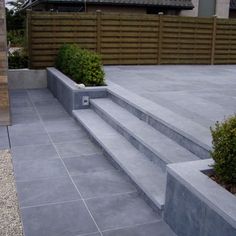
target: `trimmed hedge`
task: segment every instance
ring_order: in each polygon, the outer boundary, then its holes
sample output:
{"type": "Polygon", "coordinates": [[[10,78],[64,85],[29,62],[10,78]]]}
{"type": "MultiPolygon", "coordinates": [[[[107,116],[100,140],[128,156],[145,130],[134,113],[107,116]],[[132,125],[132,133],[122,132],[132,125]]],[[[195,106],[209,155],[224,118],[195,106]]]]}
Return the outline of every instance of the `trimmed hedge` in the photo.
{"type": "Polygon", "coordinates": [[[213,141],[212,140],[213,146],[213,150],[211,153],[211,155],[215,162],[214,166],[214,170],[217,178],[221,181],[226,184],[231,184],[235,185],[236,183],[236,115],[235,115],[222,122],[223,123],[218,122],[216,123],[214,128],[211,128],[211,130],[213,141]]]}
{"type": "Polygon", "coordinates": [[[60,49],[56,61],[56,67],[61,71],[68,76],[74,81],[79,84],[82,83],[88,86],[98,86],[105,85],[104,78],[104,72],[102,68],[102,64],[100,56],[94,52],[79,48],[76,44],[64,44],[60,49]]]}

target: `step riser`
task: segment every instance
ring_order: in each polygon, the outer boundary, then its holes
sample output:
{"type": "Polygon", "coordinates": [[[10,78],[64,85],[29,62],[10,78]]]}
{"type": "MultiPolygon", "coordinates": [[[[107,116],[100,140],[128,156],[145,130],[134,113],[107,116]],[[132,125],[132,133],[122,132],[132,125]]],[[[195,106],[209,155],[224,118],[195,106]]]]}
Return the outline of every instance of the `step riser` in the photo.
{"type": "Polygon", "coordinates": [[[91,108],[104,120],[110,125],[117,131],[127,139],[131,144],[146,156],[153,162],[159,166],[165,171],[166,170],[166,166],[168,163],[167,161],[165,162],[163,157],[160,158],[157,154],[158,153],[153,152],[149,147],[142,143],[138,138],[133,135],[125,128],[113,119],[114,118],[109,117],[109,115],[98,107],[91,101],[91,108]]]}
{"type": "Polygon", "coordinates": [[[160,120],[149,115],[135,107],[133,105],[119,97],[118,97],[110,91],[108,91],[108,96],[111,100],[127,110],[140,119],[144,121],[154,128],[174,141],[200,158],[202,159],[206,159],[210,158],[210,154],[208,150],[198,144],[194,142],[190,139],[177,132],[177,131],[169,127],[160,120]]]}
{"type": "Polygon", "coordinates": [[[125,167],[118,163],[116,159],[109,151],[90,130],[82,121],[75,116],[74,117],[75,119],[83,130],[87,133],[91,141],[95,143],[97,145],[102,149],[104,155],[109,162],[117,169],[127,176],[131,183],[135,186],[137,190],[140,194],[146,203],[156,212],[161,215],[163,215],[163,212],[164,206],[161,206],[155,203],[145,192],[142,188],[142,187],[137,184],[135,180],[129,174],[125,167]]]}

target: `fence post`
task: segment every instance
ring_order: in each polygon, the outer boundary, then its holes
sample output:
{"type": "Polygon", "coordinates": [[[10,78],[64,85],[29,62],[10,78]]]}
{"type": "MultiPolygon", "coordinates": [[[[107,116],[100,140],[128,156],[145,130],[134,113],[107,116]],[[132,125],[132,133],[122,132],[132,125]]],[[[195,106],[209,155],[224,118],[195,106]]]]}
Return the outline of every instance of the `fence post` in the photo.
{"type": "Polygon", "coordinates": [[[30,21],[32,21],[31,17],[32,15],[32,11],[29,9],[27,9],[27,30],[26,28],[27,32],[27,47],[28,63],[28,67],[31,68],[32,68],[32,41],[31,43],[32,36],[32,32],[31,28],[32,22],[30,21]]]}
{"type": "Polygon", "coordinates": [[[162,64],[161,63],[162,49],[162,42],[163,26],[163,12],[159,12],[159,31],[158,46],[158,65],[162,64]]]}
{"type": "Polygon", "coordinates": [[[101,54],[101,10],[97,10],[96,12],[97,18],[96,25],[97,23],[96,28],[97,29],[96,34],[97,41],[96,44],[96,49],[97,53],[101,54]]]}
{"type": "Polygon", "coordinates": [[[215,51],[216,35],[217,20],[217,16],[215,14],[213,17],[213,23],[212,38],[211,53],[211,65],[214,65],[215,57],[215,51]]]}

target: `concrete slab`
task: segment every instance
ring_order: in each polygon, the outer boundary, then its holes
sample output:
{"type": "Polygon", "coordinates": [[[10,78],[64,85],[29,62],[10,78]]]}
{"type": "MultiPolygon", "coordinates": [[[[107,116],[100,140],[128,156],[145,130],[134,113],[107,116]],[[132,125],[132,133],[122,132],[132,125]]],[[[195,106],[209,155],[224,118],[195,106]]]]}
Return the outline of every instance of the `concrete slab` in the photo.
{"type": "Polygon", "coordinates": [[[236,69],[236,65],[217,66],[105,66],[106,80],[116,83],[125,88],[160,105],[161,105],[187,118],[190,118],[194,121],[207,128],[212,125],[218,120],[224,119],[224,117],[234,114],[236,111],[236,79],[235,75],[236,69]]]}

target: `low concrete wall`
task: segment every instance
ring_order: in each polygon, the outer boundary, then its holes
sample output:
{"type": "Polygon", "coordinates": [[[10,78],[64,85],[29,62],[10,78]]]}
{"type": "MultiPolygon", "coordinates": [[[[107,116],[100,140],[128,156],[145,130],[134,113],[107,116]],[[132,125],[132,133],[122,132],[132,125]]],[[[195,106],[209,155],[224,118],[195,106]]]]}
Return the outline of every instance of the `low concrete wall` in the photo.
{"type": "Polygon", "coordinates": [[[11,69],[13,70],[8,70],[8,74],[9,82],[8,80],[9,85],[9,89],[29,89],[46,88],[47,86],[46,70],[40,70],[20,69],[11,69]]]}
{"type": "Polygon", "coordinates": [[[203,173],[211,170],[213,168],[209,167],[213,164],[212,158],[207,160],[168,165],[167,172],[167,181],[166,200],[164,214],[164,219],[176,233],[178,236],[236,236],[236,197],[216,183],[203,173]]]}
{"type": "Polygon", "coordinates": [[[87,87],[83,89],[79,89],[76,87],[76,83],[74,82],[68,77],[56,69],[52,67],[47,69],[47,84],[49,89],[53,94],[61,103],[67,111],[68,113],[72,114],[72,111],[78,109],[85,109],[89,107],[90,106],[89,101],[89,99],[107,97],[107,88],[106,86],[96,87],[87,87]]]}

